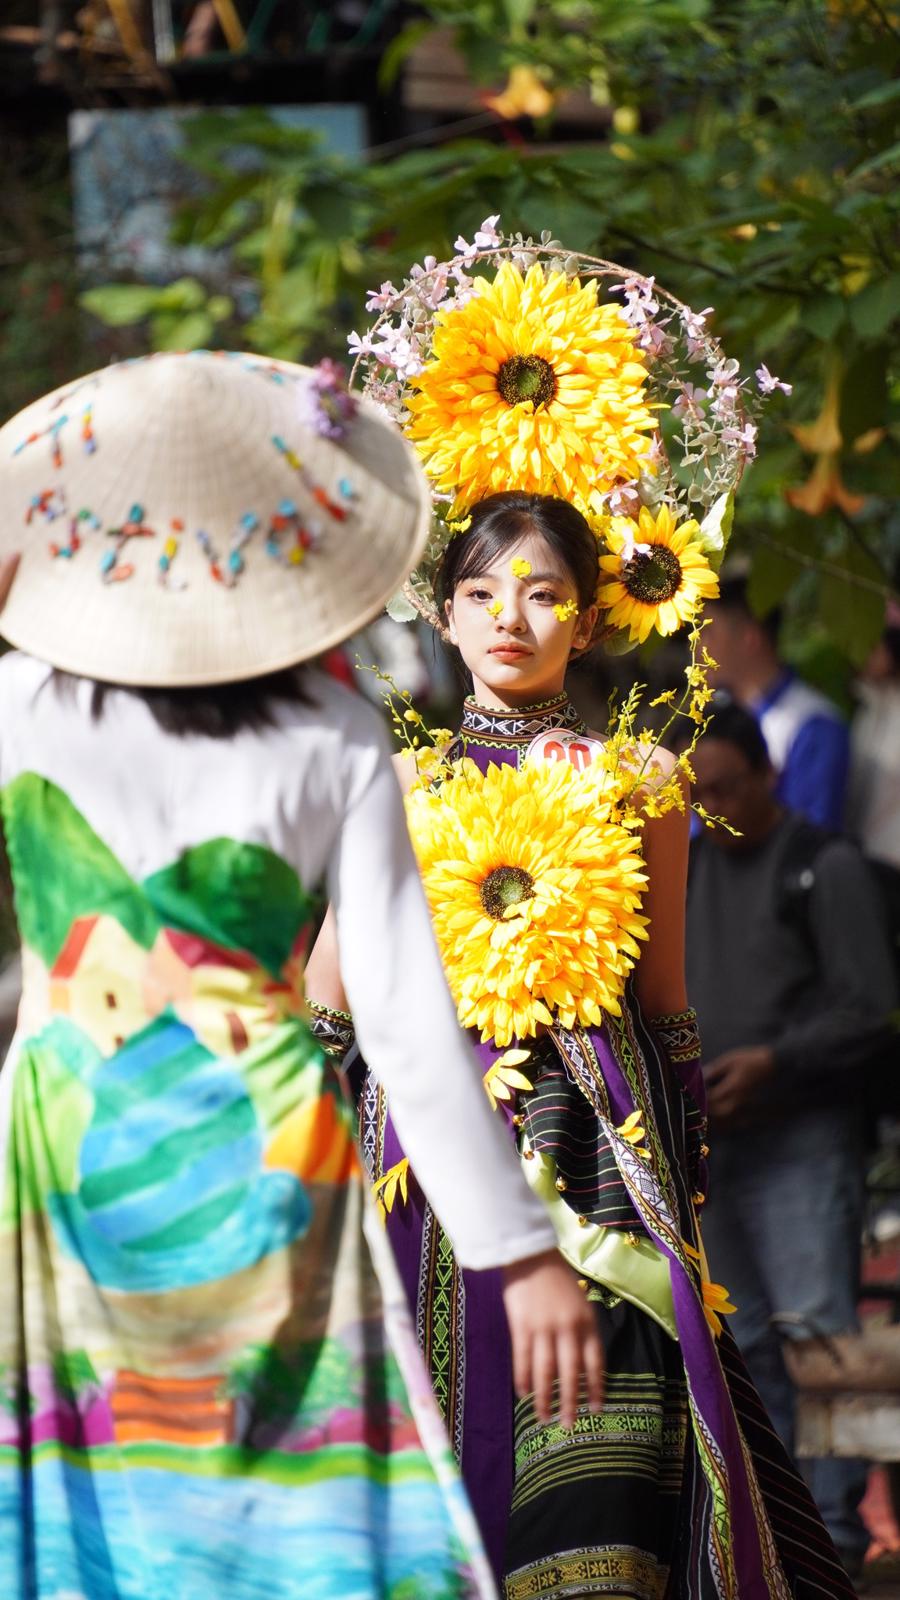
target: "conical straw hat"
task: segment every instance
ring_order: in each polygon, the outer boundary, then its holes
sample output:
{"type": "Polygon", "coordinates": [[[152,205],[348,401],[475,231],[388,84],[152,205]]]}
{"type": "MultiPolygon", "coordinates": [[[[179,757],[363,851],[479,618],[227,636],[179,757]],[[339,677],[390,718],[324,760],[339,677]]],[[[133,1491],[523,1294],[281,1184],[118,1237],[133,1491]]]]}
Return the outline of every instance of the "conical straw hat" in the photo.
{"type": "Polygon", "coordinates": [[[0,429],[0,556],[22,551],[20,567],[0,620],[0,630],[12,644],[58,667],[97,679],[144,686],[210,685],[257,676],[312,657],[345,639],[377,614],[422,555],[431,512],[428,486],[411,448],[372,403],[360,398],[349,421],[321,407],[315,370],[231,352],[156,355],[118,364],[71,383],[30,406],[0,429]]]}

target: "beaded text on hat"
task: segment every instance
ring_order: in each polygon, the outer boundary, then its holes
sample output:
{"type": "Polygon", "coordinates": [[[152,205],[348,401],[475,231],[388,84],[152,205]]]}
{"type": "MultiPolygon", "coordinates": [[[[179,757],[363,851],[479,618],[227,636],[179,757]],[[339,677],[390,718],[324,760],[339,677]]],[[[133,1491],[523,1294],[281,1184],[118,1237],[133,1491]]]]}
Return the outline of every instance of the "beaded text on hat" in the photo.
{"type": "MultiPolygon", "coordinates": [[[[285,566],[296,567],[323,542],[328,519],[340,523],[347,519],[358,496],[351,479],[345,475],[339,480],[335,497],[313,478],[294,449],[278,434],[271,441],[288,466],[295,472],[316,510],[305,516],[295,499],[284,497],[265,526],[265,554],[285,566]]],[[[337,441],[343,439],[357,414],[357,400],[347,392],[341,368],[333,361],[323,361],[298,388],[298,419],[316,434],[337,441]]],[[[67,542],[51,541],[50,556],[71,559],[82,549],[84,531],[98,532],[102,526],[100,518],[87,508],[70,517],[64,487],[58,485],[32,495],[24,517],[28,525],[38,516],[49,522],[67,516],[70,529],[67,542]]],[[[240,515],[223,558],[206,529],[196,529],[196,538],[205,556],[211,577],[225,587],[234,587],[245,568],[244,548],[263,527],[263,519],[250,508],[240,515]]],[[[105,584],[129,579],[135,571],[134,563],[122,558],[131,539],[156,537],[157,530],[146,521],[144,505],[134,502],[122,524],[105,531],[115,543],[101,554],[100,571],[105,584]]],[[[172,518],[156,565],[160,585],[174,591],[186,586],[172,573],[185,525],[181,518],[172,518]]],[[[63,465],[61,436],[71,417],[67,411],[17,444],[15,455],[42,439],[50,439],[52,465],[59,470],[63,465]]],[[[93,401],[82,409],[81,438],[85,453],[92,455],[98,447],[93,432],[93,401]]],[[[55,408],[73,397],[80,385],[55,401],[55,408]]]]}

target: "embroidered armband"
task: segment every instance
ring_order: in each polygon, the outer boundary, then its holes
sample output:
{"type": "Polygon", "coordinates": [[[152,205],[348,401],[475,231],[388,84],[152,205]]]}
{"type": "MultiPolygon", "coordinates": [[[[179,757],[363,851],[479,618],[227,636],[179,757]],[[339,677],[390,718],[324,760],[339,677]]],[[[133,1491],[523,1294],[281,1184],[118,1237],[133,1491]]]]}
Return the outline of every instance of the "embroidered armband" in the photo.
{"type": "Polygon", "coordinates": [[[672,1064],[680,1064],[700,1060],[701,1044],[696,1010],[690,1007],[681,1012],[649,1019],[649,1025],[672,1064]]]}
{"type": "Polygon", "coordinates": [[[648,1026],[660,1049],[665,1056],[680,1087],[684,1106],[686,1154],[689,1178],[695,1204],[704,1204],[708,1188],[707,1158],[709,1154],[705,1095],[701,1067],[701,1043],[696,1011],[691,1007],[677,1013],[664,1015],[649,1019],[648,1026]]]}
{"type": "Polygon", "coordinates": [[[356,1038],[352,1016],[347,1012],[327,1007],[316,1002],[310,1002],[309,1006],[311,1031],[326,1054],[339,1066],[343,1063],[344,1058],[356,1038]]]}

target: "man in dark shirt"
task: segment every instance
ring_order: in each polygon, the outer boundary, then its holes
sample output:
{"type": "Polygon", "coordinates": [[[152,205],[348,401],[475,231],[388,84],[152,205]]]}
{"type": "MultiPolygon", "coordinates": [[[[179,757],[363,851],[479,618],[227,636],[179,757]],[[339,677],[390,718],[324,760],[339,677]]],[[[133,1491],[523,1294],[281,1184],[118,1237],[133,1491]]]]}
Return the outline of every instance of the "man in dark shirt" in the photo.
{"type": "MultiPolygon", "coordinates": [[[[882,908],[867,866],[849,841],[823,835],[809,849],[809,823],[782,808],[775,796],[775,777],[757,720],[735,704],[717,711],[694,756],[695,800],[738,832],[705,828],[693,846],[687,921],[688,992],[699,1017],[711,1129],[710,1201],[702,1220],[712,1277],[725,1284],[736,1307],[732,1328],[780,1436],[793,1447],[794,1395],[771,1317],[786,1313],[797,1318],[796,1335],[841,1333],[855,1328],[862,1193],[859,1103],[860,1071],[885,1039],[897,997],[882,908]]],[[[866,1482],[863,1463],[835,1460],[810,1463],[811,1486],[834,1539],[850,1568],[858,1564],[868,1542],[857,1509],[866,1482]]]]}

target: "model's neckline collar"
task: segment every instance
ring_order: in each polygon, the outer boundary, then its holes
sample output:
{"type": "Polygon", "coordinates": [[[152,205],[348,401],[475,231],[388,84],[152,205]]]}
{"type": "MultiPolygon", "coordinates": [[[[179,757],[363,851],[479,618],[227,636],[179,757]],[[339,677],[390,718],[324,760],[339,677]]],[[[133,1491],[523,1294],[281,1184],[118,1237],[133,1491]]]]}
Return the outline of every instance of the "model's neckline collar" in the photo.
{"type": "Polygon", "coordinates": [[[465,700],[460,732],[462,737],[478,742],[489,740],[493,743],[502,743],[515,747],[527,744],[540,735],[559,728],[581,733],[586,731],[584,721],[564,691],[552,699],[509,710],[481,706],[472,696],[465,700]]]}

